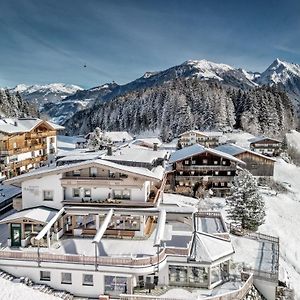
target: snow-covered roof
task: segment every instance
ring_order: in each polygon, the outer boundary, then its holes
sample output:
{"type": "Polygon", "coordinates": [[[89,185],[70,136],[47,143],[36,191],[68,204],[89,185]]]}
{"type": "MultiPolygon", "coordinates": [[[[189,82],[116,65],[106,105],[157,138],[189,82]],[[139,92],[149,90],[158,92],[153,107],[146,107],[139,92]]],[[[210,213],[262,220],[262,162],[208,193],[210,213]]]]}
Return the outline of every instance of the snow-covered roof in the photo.
{"type": "Polygon", "coordinates": [[[247,152],[252,154],[253,155],[261,157],[265,159],[270,160],[275,162],[277,160],[270,157],[268,157],[257,152],[252,151],[233,144],[225,144],[217,147],[214,149],[228,154],[229,154],[233,156],[239,155],[239,154],[247,152]]]}
{"type": "Polygon", "coordinates": [[[40,119],[36,118],[3,118],[5,119],[0,119],[0,131],[6,133],[11,134],[23,132],[29,132],[39,125],[44,123],[48,124],[53,130],[65,129],[61,126],[60,126],[48,121],[44,121],[40,119]]]}
{"type": "Polygon", "coordinates": [[[207,152],[208,153],[234,161],[240,164],[246,165],[245,164],[245,163],[231,155],[224,152],[219,151],[215,149],[210,148],[206,148],[198,144],[194,144],[194,145],[182,148],[182,149],[175,151],[177,152],[172,153],[169,161],[170,163],[174,163],[174,162],[183,160],[183,159],[187,158],[207,152]]]}
{"type": "Polygon", "coordinates": [[[64,130],[65,128],[65,127],[54,123],[49,121],[46,121],[50,126],[56,130],[64,130]]]}
{"type": "Polygon", "coordinates": [[[204,213],[198,215],[196,212],[195,223],[197,233],[198,232],[204,232],[209,234],[226,233],[227,233],[227,229],[221,214],[218,216],[217,214],[213,215],[209,215],[209,211],[207,215],[204,213]]]}
{"type": "Polygon", "coordinates": [[[147,138],[139,138],[133,141],[131,144],[140,145],[145,144],[143,145],[147,145],[147,146],[152,148],[155,145],[153,144],[157,144],[158,148],[162,143],[162,142],[159,138],[155,137],[151,137],[147,138]]]}
{"type": "Polygon", "coordinates": [[[138,167],[134,167],[123,165],[100,159],[86,161],[57,167],[53,166],[36,169],[32,171],[10,179],[5,180],[4,183],[13,184],[20,183],[28,179],[44,176],[56,174],[60,174],[64,172],[67,172],[84,168],[101,166],[107,167],[127,173],[134,174],[138,176],[141,176],[156,180],[162,180],[162,174],[157,174],[145,168],[138,167]]]}
{"type": "Polygon", "coordinates": [[[252,139],[249,139],[250,144],[251,143],[254,143],[266,140],[270,140],[278,143],[280,143],[282,142],[278,140],[273,138],[262,136],[258,136],[260,137],[256,137],[252,139]]]}
{"type": "Polygon", "coordinates": [[[20,188],[18,187],[7,185],[2,185],[1,183],[0,188],[0,203],[1,203],[18,195],[22,192],[20,188]]]}
{"type": "Polygon", "coordinates": [[[141,147],[136,145],[132,145],[129,147],[123,147],[113,152],[112,155],[106,155],[102,156],[102,159],[112,161],[128,161],[135,162],[148,163],[152,164],[155,160],[168,158],[169,154],[169,150],[160,150],[154,151],[153,149],[149,149],[144,147],[141,147]]]}
{"type": "Polygon", "coordinates": [[[10,215],[0,221],[0,224],[9,223],[15,222],[15,221],[23,219],[27,219],[33,221],[40,222],[38,223],[44,224],[48,223],[56,214],[58,210],[52,208],[44,207],[35,207],[37,208],[33,208],[25,209],[10,215]]]}
{"type": "Polygon", "coordinates": [[[114,143],[114,142],[118,142],[129,141],[133,140],[133,137],[126,131],[111,131],[107,132],[104,132],[104,137],[110,139],[110,141],[114,143]]]}
{"type": "Polygon", "coordinates": [[[201,135],[207,137],[219,137],[223,135],[223,132],[213,131],[204,131],[194,130],[190,130],[188,131],[187,131],[179,135],[179,137],[180,137],[187,134],[193,133],[201,135]]]}
{"type": "Polygon", "coordinates": [[[234,250],[231,241],[216,237],[216,236],[202,232],[196,232],[194,233],[190,252],[190,259],[200,263],[212,263],[220,259],[224,258],[233,254],[234,250]]]}

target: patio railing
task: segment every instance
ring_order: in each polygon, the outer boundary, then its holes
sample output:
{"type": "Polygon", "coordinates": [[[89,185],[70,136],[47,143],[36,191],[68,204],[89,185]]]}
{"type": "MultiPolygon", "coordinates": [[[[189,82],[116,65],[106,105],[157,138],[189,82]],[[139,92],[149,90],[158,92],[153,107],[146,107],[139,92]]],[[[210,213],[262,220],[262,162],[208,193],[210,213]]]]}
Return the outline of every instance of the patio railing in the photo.
{"type": "Polygon", "coordinates": [[[166,248],[160,252],[159,256],[155,255],[148,257],[137,258],[133,257],[119,257],[87,256],[83,255],[61,254],[56,254],[39,252],[19,251],[14,251],[4,250],[0,251],[0,259],[19,260],[26,261],[47,262],[53,262],[72,263],[88,265],[99,265],[128,266],[154,266],[161,262],[165,259],[167,255],[178,256],[184,256],[188,254],[188,249],[172,248],[166,248]]]}
{"type": "MultiPolygon", "coordinates": [[[[249,292],[253,285],[253,275],[244,273],[243,275],[247,275],[248,277],[243,286],[238,289],[222,294],[213,296],[203,297],[203,299],[208,300],[237,300],[244,299],[248,292],[249,292]]],[[[125,294],[121,295],[121,300],[175,300],[185,300],[188,298],[176,298],[159,296],[149,295],[144,295],[132,294],[128,295],[125,294]]],[[[197,295],[193,298],[192,293],[189,299],[194,300],[192,299],[197,299],[197,295]]]]}

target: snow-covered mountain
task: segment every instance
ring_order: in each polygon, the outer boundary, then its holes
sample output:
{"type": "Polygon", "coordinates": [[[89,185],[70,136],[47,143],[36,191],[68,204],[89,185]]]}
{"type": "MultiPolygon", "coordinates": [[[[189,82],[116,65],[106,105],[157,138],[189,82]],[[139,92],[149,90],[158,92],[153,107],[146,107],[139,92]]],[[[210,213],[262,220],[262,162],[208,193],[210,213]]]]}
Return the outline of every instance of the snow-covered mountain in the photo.
{"type": "Polygon", "coordinates": [[[283,61],[277,58],[261,75],[256,81],[258,84],[271,86],[276,85],[281,89],[287,92],[289,96],[295,105],[299,115],[300,115],[300,65],[283,61]]]}
{"type": "Polygon", "coordinates": [[[50,83],[52,84],[40,85],[30,85],[20,84],[10,90],[11,93],[19,93],[23,99],[27,100],[27,101],[35,103],[37,106],[41,107],[45,103],[61,101],[63,99],[75,93],[79,90],[82,90],[82,88],[78,86],[74,85],[70,85],[61,83],[50,83]]]}

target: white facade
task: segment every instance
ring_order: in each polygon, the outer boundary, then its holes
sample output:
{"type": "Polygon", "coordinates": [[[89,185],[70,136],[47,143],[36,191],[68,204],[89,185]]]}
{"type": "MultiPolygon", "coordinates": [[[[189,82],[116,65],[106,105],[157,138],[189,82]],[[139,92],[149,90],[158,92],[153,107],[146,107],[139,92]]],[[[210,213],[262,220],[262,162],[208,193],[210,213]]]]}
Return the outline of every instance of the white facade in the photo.
{"type": "Polygon", "coordinates": [[[42,177],[37,179],[28,179],[22,183],[22,208],[24,209],[43,205],[54,208],[59,209],[62,207],[63,193],[63,188],[61,185],[60,177],[61,179],[61,174],[50,175],[42,177]],[[44,200],[44,192],[51,191],[53,192],[53,200],[44,200]]]}

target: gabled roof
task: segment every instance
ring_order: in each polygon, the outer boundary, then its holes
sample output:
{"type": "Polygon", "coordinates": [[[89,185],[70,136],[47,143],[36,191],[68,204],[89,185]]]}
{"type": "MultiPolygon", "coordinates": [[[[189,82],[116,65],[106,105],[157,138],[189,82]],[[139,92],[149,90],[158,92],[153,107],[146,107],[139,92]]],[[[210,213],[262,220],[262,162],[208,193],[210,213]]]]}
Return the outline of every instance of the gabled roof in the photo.
{"type": "Polygon", "coordinates": [[[216,237],[216,236],[202,232],[194,232],[192,243],[189,256],[191,260],[202,263],[212,263],[227,256],[232,255],[234,251],[231,241],[216,237]]]}
{"type": "Polygon", "coordinates": [[[51,127],[51,129],[56,130],[63,129],[65,128],[61,126],[48,121],[46,121],[36,118],[3,118],[5,119],[0,119],[0,132],[10,134],[26,132],[30,132],[31,131],[38,126],[44,123],[45,124],[51,127]]]}
{"type": "Polygon", "coordinates": [[[270,157],[268,157],[257,152],[252,151],[248,149],[232,144],[223,144],[225,145],[221,145],[215,148],[216,150],[229,154],[233,156],[239,155],[239,154],[247,152],[252,154],[253,155],[261,157],[265,159],[270,160],[275,162],[277,160],[270,157]]]}
{"type": "Polygon", "coordinates": [[[155,173],[145,168],[127,166],[100,159],[95,159],[97,160],[92,160],[66,165],[56,167],[52,166],[43,168],[39,168],[32,171],[24,174],[4,181],[4,183],[9,184],[13,184],[20,183],[28,179],[41,177],[44,176],[58,174],[84,168],[93,167],[108,167],[112,169],[118,170],[122,172],[144,177],[148,179],[157,180],[162,180],[162,176],[161,173],[155,173]]]}
{"type": "Polygon", "coordinates": [[[182,148],[183,149],[178,150],[171,155],[169,162],[172,163],[183,160],[184,159],[207,152],[220,157],[223,157],[230,160],[240,164],[245,164],[244,162],[227,153],[219,151],[215,149],[210,148],[206,148],[198,144],[194,144],[194,145],[182,148]]]}
{"type": "Polygon", "coordinates": [[[223,133],[222,132],[214,131],[204,131],[194,130],[191,130],[187,131],[179,135],[179,137],[183,136],[184,135],[192,133],[199,134],[206,137],[219,137],[223,135],[223,133]]]}
{"type": "Polygon", "coordinates": [[[25,219],[32,221],[38,222],[42,224],[46,224],[47,223],[55,216],[58,211],[58,210],[55,209],[42,206],[43,207],[28,208],[12,214],[5,218],[0,221],[0,224],[11,223],[25,219]]]}
{"type": "Polygon", "coordinates": [[[282,143],[281,141],[273,138],[262,136],[258,136],[260,137],[256,137],[248,140],[250,143],[261,142],[259,141],[270,140],[278,143],[282,143]]]}

